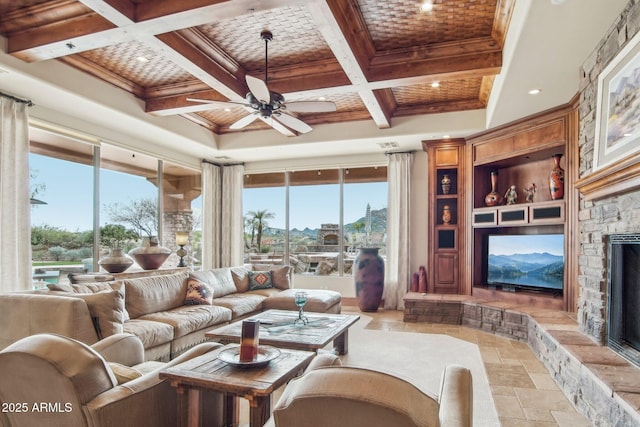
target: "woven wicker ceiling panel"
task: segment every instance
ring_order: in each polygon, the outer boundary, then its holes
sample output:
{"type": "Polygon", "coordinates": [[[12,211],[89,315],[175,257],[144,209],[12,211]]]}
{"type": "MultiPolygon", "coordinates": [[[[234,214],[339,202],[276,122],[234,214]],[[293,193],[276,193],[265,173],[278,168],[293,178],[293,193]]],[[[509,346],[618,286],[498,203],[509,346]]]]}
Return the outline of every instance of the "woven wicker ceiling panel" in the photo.
{"type": "Polygon", "coordinates": [[[414,0],[358,0],[362,15],[366,23],[375,47],[377,51],[381,51],[451,41],[459,40],[491,35],[497,0],[434,0],[434,8],[430,13],[422,12],[419,8],[421,2],[414,0]]]}
{"type": "Polygon", "coordinates": [[[158,85],[166,85],[189,81],[193,79],[191,75],[162,56],[158,54],[141,42],[127,42],[77,54],[84,58],[120,76],[125,79],[143,87],[152,87],[158,85]],[[144,57],[146,61],[140,61],[138,57],[144,57]]]}
{"type": "Polygon", "coordinates": [[[268,45],[268,55],[269,67],[277,67],[329,59],[333,57],[331,50],[315,27],[312,17],[305,6],[274,9],[263,12],[257,12],[232,19],[198,27],[202,32],[244,67],[247,71],[264,70],[265,54],[264,42],[260,37],[260,32],[266,29],[272,31],[273,39],[268,45]]]}
{"type": "Polygon", "coordinates": [[[477,79],[455,80],[445,82],[439,87],[435,88],[428,84],[413,85],[399,88],[392,89],[392,91],[397,103],[401,105],[413,105],[421,103],[428,103],[458,100],[477,99],[479,95],[479,90],[482,79],[477,77],[477,79]]]}

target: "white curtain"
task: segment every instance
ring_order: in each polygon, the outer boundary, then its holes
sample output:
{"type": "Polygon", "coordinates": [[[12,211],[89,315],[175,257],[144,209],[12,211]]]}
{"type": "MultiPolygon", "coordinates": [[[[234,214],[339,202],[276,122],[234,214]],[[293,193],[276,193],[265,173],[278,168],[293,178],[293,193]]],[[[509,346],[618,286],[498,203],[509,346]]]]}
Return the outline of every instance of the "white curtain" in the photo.
{"type": "Polygon", "coordinates": [[[413,153],[393,153],[389,155],[388,174],[388,198],[387,221],[387,255],[385,269],[385,287],[383,296],[385,309],[404,310],[404,302],[403,298],[407,293],[410,282],[410,238],[409,227],[411,183],[413,153]]]}
{"type": "Polygon", "coordinates": [[[31,257],[30,202],[29,146],[28,129],[28,105],[23,102],[15,101],[0,95],[0,243],[0,291],[26,290],[32,287],[31,257]]]}
{"type": "Polygon", "coordinates": [[[203,211],[202,268],[207,269],[233,266],[242,264],[243,256],[243,236],[242,197],[244,166],[240,165],[224,166],[203,162],[203,211]]]}

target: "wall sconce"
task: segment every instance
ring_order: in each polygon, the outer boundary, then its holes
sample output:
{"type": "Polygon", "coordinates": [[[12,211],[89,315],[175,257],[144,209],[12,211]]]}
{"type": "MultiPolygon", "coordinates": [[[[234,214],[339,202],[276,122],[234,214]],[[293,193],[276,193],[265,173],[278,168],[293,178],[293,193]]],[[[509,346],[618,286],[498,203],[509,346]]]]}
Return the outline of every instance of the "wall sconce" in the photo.
{"type": "Polygon", "coordinates": [[[186,264],[183,258],[187,255],[187,251],[183,247],[188,244],[189,236],[189,232],[177,232],[175,237],[176,243],[180,248],[175,252],[180,258],[179,264],[176,266],[181,267],[186,267],[186,264]]]}

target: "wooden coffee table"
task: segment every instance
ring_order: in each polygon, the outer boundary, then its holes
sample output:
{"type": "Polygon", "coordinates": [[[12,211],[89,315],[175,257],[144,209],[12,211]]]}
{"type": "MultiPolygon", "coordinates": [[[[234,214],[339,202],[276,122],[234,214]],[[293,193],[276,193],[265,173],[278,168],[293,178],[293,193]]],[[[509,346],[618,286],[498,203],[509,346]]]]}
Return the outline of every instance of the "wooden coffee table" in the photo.
{"type": "Polygon", "coordinates": [[[160,378],[167,378],[172,386],[177,388],[180,399],[186,399],[178,406],[182,409],[179,417],[181,426],[197,427],[201,425],[201,411],[208,409],[201,407],[202,391],[214,391],[226,394],[226,406],[224,416],[225,426],[237,425],[237,397],[243,397],[249,401],[250,419],[250,427],[262,427],[269,418],[271,410],[271,394],[278,388],[303,371],[316,354],[312,352],[283,349],[279,349],[280,355],[263,367],[253,368],[241,368],[232,366],[217,358],[220,351],[213,351],[161,371],[160,378]]]}
{"type": "MultiPolygon", "coordinates": [[[[309,321],[307,325],[293,323],[298,317],[298,312],[282,310],[268,310],[248,318],[261,321],[259,339],[260,344],[270,345],[275,347],[311,351],[317,351],[323,348],[333,340],[337,353],[343,355],[348,352],[348,328],[360,319],[360,315],[350,315],[304,312],[309,321]]],[[[209,331],[205,335],[209,338],[222,343],[240,343],[242,321],[238,321],[228,325],[209,331]]]]}

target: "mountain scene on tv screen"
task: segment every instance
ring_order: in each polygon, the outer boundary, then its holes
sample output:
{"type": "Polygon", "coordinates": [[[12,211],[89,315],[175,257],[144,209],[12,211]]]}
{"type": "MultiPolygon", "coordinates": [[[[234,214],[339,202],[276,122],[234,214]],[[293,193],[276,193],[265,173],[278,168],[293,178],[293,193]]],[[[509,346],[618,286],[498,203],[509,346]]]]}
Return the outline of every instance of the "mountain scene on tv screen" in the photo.
{"type": "Polygon", "coordinates": [[[508,284],[538,287],[553,289],[562,289],[563,276],[564,272],[564,264],[563,257],[545,252],[541,253],[518,253],[510,255],[499,255],[489,254],[488,267],[488,282],[494,284],[508,284]]]}

